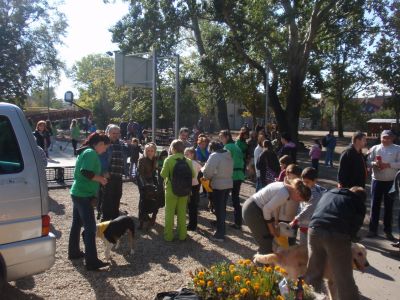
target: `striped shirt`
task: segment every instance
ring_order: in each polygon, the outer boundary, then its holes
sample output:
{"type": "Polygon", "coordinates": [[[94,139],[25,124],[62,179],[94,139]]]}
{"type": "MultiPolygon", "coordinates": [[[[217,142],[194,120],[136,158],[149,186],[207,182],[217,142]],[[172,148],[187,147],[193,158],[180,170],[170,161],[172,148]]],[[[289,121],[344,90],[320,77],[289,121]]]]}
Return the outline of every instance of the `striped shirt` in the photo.
{"type": "Polygon", "coordinates": [[[301,212],[294,218],[297,220],[300,227],[308,227],[308,225],[311,220],[311,218],[318,203],[324,192],[325,194],[326,190],[326,189],[316,184],[315,186],[311,188],[311,197],[308,202],[302,202],[301,205],[301,212]]]}

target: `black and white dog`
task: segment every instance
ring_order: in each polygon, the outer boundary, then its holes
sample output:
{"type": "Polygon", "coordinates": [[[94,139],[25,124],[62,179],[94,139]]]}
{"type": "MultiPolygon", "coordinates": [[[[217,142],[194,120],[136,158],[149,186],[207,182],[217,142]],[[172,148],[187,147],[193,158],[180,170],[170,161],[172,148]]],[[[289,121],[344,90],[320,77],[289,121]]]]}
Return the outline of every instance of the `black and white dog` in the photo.
{"type": "Polygon", "coordinates": [[[101,239],[104,243],[105,247],[105,256],[106,260],[110,260],[110,252],[113,245],[116,245],[115,249],[119,249],[120,239],[128,230],[128,240],[130,251],[130,255],[134,255],[134,242],[135,228],[135,224],[132,218],[128,216],[120,216],[114,220],[98,223],[96,226],[96,237],[101,239]]]}

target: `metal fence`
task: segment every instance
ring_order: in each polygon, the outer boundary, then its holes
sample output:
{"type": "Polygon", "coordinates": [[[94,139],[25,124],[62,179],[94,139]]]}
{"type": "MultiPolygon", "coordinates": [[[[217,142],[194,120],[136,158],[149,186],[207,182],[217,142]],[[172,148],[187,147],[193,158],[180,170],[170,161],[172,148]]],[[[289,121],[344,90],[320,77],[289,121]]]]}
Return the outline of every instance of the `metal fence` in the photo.
{"type": "MultiPolygon", "coordinates": [[[[46,176],[48,187],[49,189],[66,188],[71,186],[73,182],[73,180],[75,168],[74,166],[65,166],[63,167],[48,167],[44,170],[46,170],[46,176]]],[[[129,176],[123,176],[123,181],[126,182],[128,181],[132,181],[132,178],[129,176]]],[[[127,167],[129,171],[129,163],[127,167]]]]}

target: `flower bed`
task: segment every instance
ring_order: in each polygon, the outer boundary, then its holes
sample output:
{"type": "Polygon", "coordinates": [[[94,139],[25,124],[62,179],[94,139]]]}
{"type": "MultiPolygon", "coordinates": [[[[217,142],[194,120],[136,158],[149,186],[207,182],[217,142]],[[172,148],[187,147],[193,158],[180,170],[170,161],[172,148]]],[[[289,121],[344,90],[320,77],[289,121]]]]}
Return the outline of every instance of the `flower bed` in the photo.
{"type": "MultiPolygon", "coordinates": [[[[249,299],[282,300],[292,300],[296,299],[297,289],[297,283],[285,279],[286,271],[278,266],[274,268],[268,266],[260,267],[256,266],[249,260],[239,260],[238,264],[221,263],[214,265],[208,269],[200,269],[190,274],[193,280],[190,284],[194,291],[203,299],[249,299]]],[[[302,282],[303,292],[298,294],[302,294],[302,299],[315,299],[312,289],[302,282]]]]}

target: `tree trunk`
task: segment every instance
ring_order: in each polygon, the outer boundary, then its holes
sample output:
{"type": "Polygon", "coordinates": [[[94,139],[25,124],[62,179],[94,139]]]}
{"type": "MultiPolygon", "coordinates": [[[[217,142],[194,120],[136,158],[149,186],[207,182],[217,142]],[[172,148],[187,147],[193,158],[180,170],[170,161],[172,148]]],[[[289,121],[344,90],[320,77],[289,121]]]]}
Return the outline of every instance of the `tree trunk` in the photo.
{"type": "Polygon", "coordinates": [[[303,98],[303,81],[299,77],[295,77],[290,80],[290,84],[286,108],[287,114],[287,119],[288,121],[287,126],[288,130],[287,131],[290,135],[293,141],[294,142],[298,143],[298,126],[301,107],[302,102],[303,98]]]}
{"type": "Polygon", "coordinates": [[[212,92],[213,94],[216,98],[217,114],[219,129],[228,129],[229,131],[229,124],[227,112],[227,105],[220,85],[216,83],[212,85],[212,92]]]}

